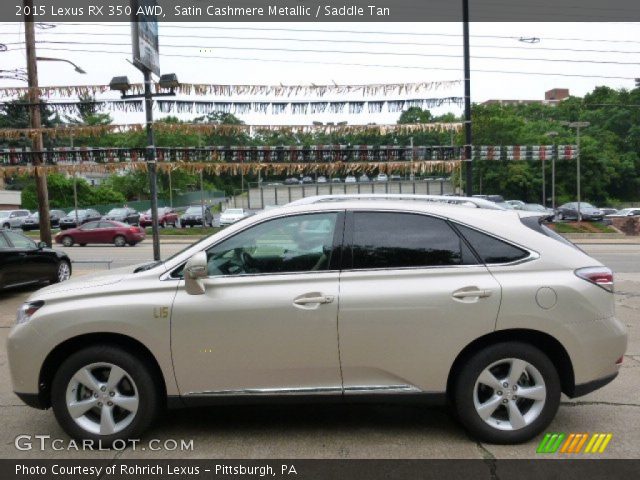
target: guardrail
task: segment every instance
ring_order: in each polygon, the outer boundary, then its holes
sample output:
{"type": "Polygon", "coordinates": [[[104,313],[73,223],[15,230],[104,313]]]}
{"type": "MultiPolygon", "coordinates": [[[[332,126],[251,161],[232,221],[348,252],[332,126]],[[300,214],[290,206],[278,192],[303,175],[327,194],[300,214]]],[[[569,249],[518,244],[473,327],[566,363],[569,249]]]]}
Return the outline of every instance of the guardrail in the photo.
{"type": "Polygon", "coordinates": [[[72,264],[105,264],[107,265],[107,269],[109,270],[111,269],[111,265],[113,262],[113,260],[72,260],[72,264]]]}

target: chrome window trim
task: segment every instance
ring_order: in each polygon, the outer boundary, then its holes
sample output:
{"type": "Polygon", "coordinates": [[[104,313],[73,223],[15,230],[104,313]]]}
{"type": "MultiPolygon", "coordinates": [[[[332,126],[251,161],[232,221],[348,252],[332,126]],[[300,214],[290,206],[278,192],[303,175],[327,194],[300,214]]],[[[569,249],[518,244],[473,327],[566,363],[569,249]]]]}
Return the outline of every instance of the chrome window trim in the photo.
{"type": "Polygon", "coordinates": [[[209,390],[185,393],[184,396],[211,396],[215,397],[236,396],[254,396],[277,395],[340,394],[387,394],[391,393],[396,394],[407,394],[422,393],[424,391],[415,386],[403,384],[404,385],[369,385],[346,387],[311,387],[289,388],[257,388],[218,390],[209,390]]]}

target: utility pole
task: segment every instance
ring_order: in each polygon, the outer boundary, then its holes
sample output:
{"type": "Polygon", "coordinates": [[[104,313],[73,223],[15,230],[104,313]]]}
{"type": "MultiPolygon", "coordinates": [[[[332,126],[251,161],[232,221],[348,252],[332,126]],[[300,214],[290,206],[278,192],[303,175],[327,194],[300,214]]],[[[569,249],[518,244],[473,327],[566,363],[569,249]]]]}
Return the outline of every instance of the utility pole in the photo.
{"type": "Polygon", "coordinates": [[[470,197],[473,193],[473,170],[472,147],[471,101],[470,63],[469,17],[469,4],[468,0],[462,0],[463,20],[464,54],[465,101],[465,149],[466,171],[466,195],[470,197]]]}
{"type": "Polygon", "coordinates": [[[160,244],[158,226],[157,182],[157,173],[156,154],[153,124],[153,100],[151,84],[151,72],[148,68],[144,68],[144,91],[147,139],[146,156],[149,177],[150,187],[152,222],[153,250],[153,256],[155,261],[160,261],[160,244]]]}
{"type": "Polygon", "coordinates": [[[581,163],[580,140],[580,132],[581,128],[589,127],[591,123],[587,121],[577,121],[575,122],[560,122],[560,124],[576,129],[577,143],[576,159],[577,189],[577,205],[578,221],[582,221],[581,210],[581,163]]]}
{"type": "Polygon", "coordinates": [[[41,167],[43,163],[43,139],[41,131],[41,118],[40,103],[38,91],[38,80],[35,41],[35,35],[33,11],[34,11],[33,0],[23,0],[24,11],[30,13],[25,16],[25,36],[28,80],[29,93],[28,98],[30,106],[30,116],[31,128],[36,130],[33,140],[34,153],[33,157],[34,173],[36,184],[40,229],[40,239],[50,247],[52,246],[52,241],[46,172],[41,167]]]}
{"type": "MultiPolygon", "coordinates": [[[[556,138],[559,134],[555,130],[550,132],[546,133],[546,136],[551,137],[553,140],[552,165],[552,177],[551,179],[552,183],[551,187],[552,193],[551,191],[552,201],[552,208],[555,213],[556,204],[555,197],[556,199],[555,192],[556,192],[555,185],[555,173],[556,161],[558,158],[558,147],[556,142],[556,138]]],[[[546,203],[544,205],[546,208],[546,203]]]]}

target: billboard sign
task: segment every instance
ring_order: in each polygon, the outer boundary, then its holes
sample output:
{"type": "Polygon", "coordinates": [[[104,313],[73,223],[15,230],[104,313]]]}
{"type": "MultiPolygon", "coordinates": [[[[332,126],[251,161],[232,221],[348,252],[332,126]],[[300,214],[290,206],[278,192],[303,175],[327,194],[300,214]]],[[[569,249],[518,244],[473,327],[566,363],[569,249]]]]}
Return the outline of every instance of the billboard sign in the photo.
{"type": "Polygon", "coordinates": [[[156,0],[131,0],[131,21],[133,62],[135,66],[142,70],[148,69],[160,77],[159,54],[158,31],[157,13],[159,8],[156,3],[156,0]]]}

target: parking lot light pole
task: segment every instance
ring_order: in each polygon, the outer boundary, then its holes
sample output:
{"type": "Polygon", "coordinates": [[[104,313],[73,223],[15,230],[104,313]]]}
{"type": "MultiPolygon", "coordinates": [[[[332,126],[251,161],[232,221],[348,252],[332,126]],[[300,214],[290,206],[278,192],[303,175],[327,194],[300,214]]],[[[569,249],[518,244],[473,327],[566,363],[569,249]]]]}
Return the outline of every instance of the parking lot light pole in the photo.
{"type": "Polygon", "coordinates": [[[577,211],[578,221],[582,221],[581,212],[581,166],[580,161],[581,157],[580,146],[580,132],[581,128],[585,128],[590,126],[590,122],[584,121],[578,121],[574,122],[560,122],[562,125],[577,129],[576,130],[577,144],[576,156],[577,182],[577,211]]]}
{"type": "MultiPolygon", "coordinates": [[[[558,148],[556,142],[556,138],[559,134],[555,131],[546,132],[546,136],[551,137],[553,140],[552,165],[552,180],[551,178],[552,183],[551,187],[552,201],[552,208],[555,212],[556,205],[555,198],[555,172],[556,162],[558,155],[558,148]]],[[[546,197],[544,200],[544,205],[546,208],[546,197]]]]}

